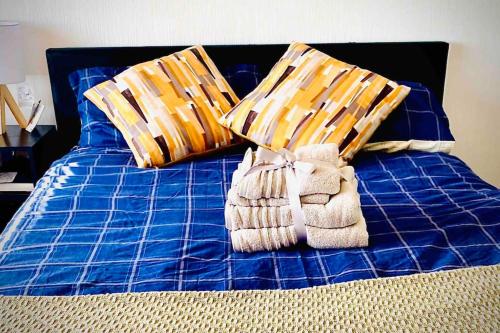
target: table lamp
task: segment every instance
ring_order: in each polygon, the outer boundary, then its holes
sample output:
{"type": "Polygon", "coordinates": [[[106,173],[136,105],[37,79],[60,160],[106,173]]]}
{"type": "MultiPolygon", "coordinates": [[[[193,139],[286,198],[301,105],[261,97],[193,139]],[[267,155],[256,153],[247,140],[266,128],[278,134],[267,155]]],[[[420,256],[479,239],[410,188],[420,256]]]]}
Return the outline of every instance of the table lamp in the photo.
{"type": "Polygon", "coordinates": [[[25,80],[22,45],[22,34],[20,25],[16,22],[4,21],[0,21],[0,118],[0,135],[6,132],[6,126],[5,113],[6,107],[6,103],[21,128],[26,128],[27,124],[26,120],[19,107],[16,103],[12,95],[8,89],[7,84],[22,82],[25,80]]]}

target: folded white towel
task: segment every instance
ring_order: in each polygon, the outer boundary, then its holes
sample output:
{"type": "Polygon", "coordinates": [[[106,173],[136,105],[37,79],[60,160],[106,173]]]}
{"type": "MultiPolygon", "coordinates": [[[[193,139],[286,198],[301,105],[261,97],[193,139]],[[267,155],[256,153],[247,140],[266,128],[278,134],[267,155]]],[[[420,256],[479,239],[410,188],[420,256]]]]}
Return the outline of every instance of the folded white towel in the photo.
{"type": "MultiPolygon", "coordinates": [[[[233,249],[239,252],[248,252],[277,250],[283,247],[287,247],[297,244],[297,239],[294,226],[269,228],[251,229],[242,229],[231,232],[231,238],[233,249]]],[[[368,234],[366,228],[366,222],[362,216],[356,224],[343,228],[328,229],[306,226],[307,236],[307,244],[312,247],[318,249],[333,248],[342,248],[363,247],[368,246],[368,234]]]]}
{"type": "MultiPolygon", "coordinates": [[[[325,204],[308,203],[314,199],[315,195],[301,197],[302,207],[304,214],[306,225],[322,228],[340,228],[348,226],[357,222],[362,215],[359,195],[357,190],[358,184],[352,167],[348,166],[340,169],[343,179],[341,183],[340,190],[336,195],[328,196],[329,201],[325,204]]],[[[288,199],[272,199],[249,200],[241,198],[234,192],[232,187],[229,191],[225,211],[226,228],[230,230],[261,228],[281,227],[285,227],[293,225],[292,211],[288,203],[288,199]]]]}
{"type": "MultiPolygon", "coordinates": [[[[310,145],[299,148],[296,152],[297,158],[302,161],[315,160],[324,162],[316,165],[315,171],[311,174],[296,169],[295,171],[299,189],[299,194],[302,196],[314,194],[325,194],[332,195],[338,193],[340,185],[340,173],[337,167],[338,163],[338,149],[336,144],[326,144],[324,145],[310,145]]],[[[243,161],[233,175],[232,187],[237,186],[238,195],[244,198],[255,200],[266,198],[287,198],[286,177],[286,169],[282,168],[264,171],[259,171],[245,175],[248,170],[254,165],[254,158],[252,153],[247,151],[243,161]]]]}
{"type": "MultiPolygon", "coordinates": [[[[232,205],[247,207],[270,207],[285,206],[289,205],[289,198],[275,198],[249,199],[239,196],[236,189],[233,186],[228,192],[227,197],[227,201],[232,205]]],[[[330,200],[330,195],[326,194],[312,194],[300,197],[301,203],[306,204],[319,204],[326,205],[330,200]]]]}
{"type": "MultiPolygon", "coordinates": [[[[314,248],[342,248],[368,246],[368,236],[360,205],[360,199],[357,189],[358,183],[352,167],[348,166],[340,167],[337,145],[331,144],[300,147],[294,152],[298,161],[307,162],[311,160],[322,161],[322,163],[314,163],[316,168],[313,173],[301,172],[300,168],[295,170],[299,191],[301,207],[303,213],[308,245],[314,248]]],[[[233,175],[232,187],[228,193],[225,212],[226,226],[231,232],[231,238],[234,250],[249,252],[264,250],[273,250],[294,245],[298,240],[287,193],[286,178],[286,168],[283,168],[247,173],[256,163],[253,152],[249,150],[233,175]]],[[[258,154],[262,160],[268,157],[264,154],[258,154]]]]}
{"type": "Polygon", "coordinates": [[[321,161],[330,162],[336,166],[338,165],[339,161],[339,152],[337,144],[311,144],[304,146],[300,147],[295,150],[295,154],[299,160],[317,160],[321,161]]]}
{"type": "MultiPolygon", "coordinates": [[[[357,181],[354,175],[354,171],[352,167],[343,167],[340,172],[344,175],[345,179],[341,183],[341,187],[340,192],[335,195],[329,197],[329,201],[325,204],[308,203],[302,199],[302,210],[304,214],[306,225],[322,228],[342,228],[356,223],[362,215],[359,195],[357,191],[357,181]]],[[[226,227],[231,230],[258,228],[283,227],[294,225],[290,205],[242,205],[237,203],[242,199],[234,193],[232,188],[228,194],[228,199],[226,203],[225,213],[226,227]]],[[[267,203],[273,199],[262,199],[260,200],[255,200],[254,203],[261,201],[267,203]]],[[[274,199],[277,202],[282,203],[289,199],[274,199]]],[[[308,196],[300,198],[307,198],[308,196]]]]}

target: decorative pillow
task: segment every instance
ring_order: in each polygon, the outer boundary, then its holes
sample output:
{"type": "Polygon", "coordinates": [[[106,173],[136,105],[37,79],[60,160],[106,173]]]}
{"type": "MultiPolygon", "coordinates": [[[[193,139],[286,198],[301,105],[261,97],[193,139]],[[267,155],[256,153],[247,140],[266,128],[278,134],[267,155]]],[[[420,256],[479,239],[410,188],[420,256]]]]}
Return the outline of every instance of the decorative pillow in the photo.
{"type": "Polygon", "coordinates": [[[71,86],[75,94],[77,102],[77,106],[81,121],[81,132],[79,146],[84,147],[101,147],[126,148],[127,144],[122,135],[101,110],[100,110],[83,95],[85,91],[94,86],[109,79],[126,69],[125,67],[114,68],[108,67],[95,67],[78,70],[71,73],[68,77],[71,86]]]}
{"type": "Polygon", "coordinates": [[[399,83],[410,87],[411,91],[405,100],[401,103],[397,109],[392,112],[377,130],[369,141],[363,148],[366,150],[380,150],[395,151],[403,149],[412,149],[449,152],[454,144],[454,138],[449,127],[449,121],[441,104],[431,90],[422,84],[413,82],[400,81],[399,83]]]}
{"type": "Polygon", "coordinates": [[[374,73],[340,61],[301,43],[293,43],[268,75],[254,91],[247,96],[232,110],[220,119],[221,123],[238,134],[260,145],[276,151],[284,147],[293,151],[302,145],[324,143],[337,143],[344,159],[350,159],[362,147],[385,117],[404,99],[410,89],[374,73]]]}
{"type": "Polygon", "coordinates": [[[202,47],[195,46],[168,56],[133,66],[113,78],[94,87],[85,92],[85,96],[100,108],[116,126],[120,130],[132,151],[139,167],[161,166],[199,154],[230,145],[239,141],[231,132],[218,124],[217,119],[230,110],[239,100],[233,91],[202,47]]]}

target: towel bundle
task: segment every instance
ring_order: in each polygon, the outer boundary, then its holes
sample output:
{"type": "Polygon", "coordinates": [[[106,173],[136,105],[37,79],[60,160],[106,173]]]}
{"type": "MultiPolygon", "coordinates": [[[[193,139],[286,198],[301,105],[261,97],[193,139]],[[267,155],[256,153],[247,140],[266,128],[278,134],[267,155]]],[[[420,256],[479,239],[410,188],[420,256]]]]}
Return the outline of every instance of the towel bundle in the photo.
{"type": "MultiPolygon", "coordinates": [[[[333,144],[303,146],[297,150],[294,155],[297,161],[314,164],[314,171],[309,173],[295,167],[295,179],[305,226],[305,231],[308,245],[314,248],[339,248],[367,246],[368,238],[365,221],[361,212],[359,196],[357,189],[358,184],[351,166],[339,167],[338,148],[333,144]]],[[[286,166],[269,170],[265,169],[251,172],[254,167],[264,162],[256,157],[260,155],[263,148],[259,148],[255,154],[249,149],[233,175],[232,185],[229,191],[225,209],[225,218],[226,228],[230,230],[233,248],[237,251],[251,252],[265,250],[273,250],[298,244],[297,227],[293,217],[293,207],[291,206],[286,181],[286,166]]]]}

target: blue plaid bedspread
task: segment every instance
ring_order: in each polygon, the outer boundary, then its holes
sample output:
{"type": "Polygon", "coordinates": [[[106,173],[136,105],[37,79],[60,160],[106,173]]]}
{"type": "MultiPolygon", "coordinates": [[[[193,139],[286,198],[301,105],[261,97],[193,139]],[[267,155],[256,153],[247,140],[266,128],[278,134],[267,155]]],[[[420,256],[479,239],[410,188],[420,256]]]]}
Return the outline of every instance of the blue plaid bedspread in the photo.
{"type": "Polygon", "coordinates": [[[223,208],[232,173],[243,156],[239,154],[219,156],[176,165],[165,169],[147,170],[136,168],[129,150],[79,148],[55,163],[38,184],[30,197],[4,231],[0,239],[0,295],[66,295],[165,290],[213,290],[299,288],[353,280],[428,272],[469,266],[499,264],[500,260],[500,191],[484,182],[457,158],[439,153],[407,152],[393,154],[377,153],[360,153],[355,163],[363,207],[370,235],[370,246],[364,249],[334,250],[316,250],[304,247],[251,254],[233,253],[228,234],[224,227],[223,208]]]}

